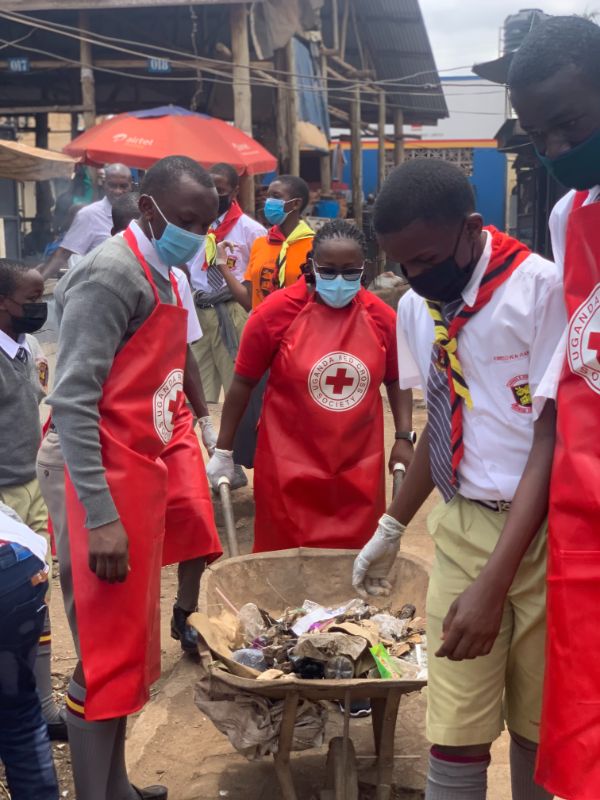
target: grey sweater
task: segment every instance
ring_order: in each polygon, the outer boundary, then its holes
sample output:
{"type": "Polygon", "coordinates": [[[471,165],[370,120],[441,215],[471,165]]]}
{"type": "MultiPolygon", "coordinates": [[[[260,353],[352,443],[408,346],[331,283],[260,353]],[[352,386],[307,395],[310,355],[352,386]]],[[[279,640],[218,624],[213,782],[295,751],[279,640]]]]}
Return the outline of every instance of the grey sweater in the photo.
{"type": "MultiPolygon", "coordinates": [[[[55,386],[48,400],[67,467],[79,498],[86,512],[86,526],[91,529],[116,520],[119,516],[108,487],[102,462],[99,434],[99,416],[98,405],[115,356],[154,310],[155,302],[152,290],[136,258],[122,237],[115,237],[104,242],[68,271],[56,288],[55,297],[59,336],[55,386]]],[[[162,302],[175,303],[170,282],[158,273],[151,270],[162,302]]]]}
{"type": "Polygon", "coordinates": [[[36,460],[41,438],[41,431],[38,407],[42,394],[34,358],[30,353],[25,363],[17,358],[12,359],[0,348],[0,451],[2,455],[0,466],[0,487],[22,485],[33,480],[36,474],[36,460]]]}

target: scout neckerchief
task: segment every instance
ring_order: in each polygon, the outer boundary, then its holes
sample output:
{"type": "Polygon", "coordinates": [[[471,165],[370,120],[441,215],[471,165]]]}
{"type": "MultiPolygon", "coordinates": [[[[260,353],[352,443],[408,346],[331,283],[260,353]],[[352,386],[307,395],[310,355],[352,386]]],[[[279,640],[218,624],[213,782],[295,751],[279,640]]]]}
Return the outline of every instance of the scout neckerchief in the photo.
{"type": "Polygon", "coordinates": [[[205,260],[202,269],[206,270],[211,266],[216,265],[217,249],[217,244],[225,241],[227,236],[237,223],[240,218],[244,213],[237,201],[234,200],[222,220],[216,227],[212,226],[207,235],[205,251],[205,260]]]}
{"type": "MultiPolygon", "coordinates": [[[[314,232],[305,221],[301,220],[296,227],[287,238],[283,239],[282,246],[276,260],[275,271],[273,277],[274,289],[284,288],[285,284],[287,259],[287,253],[290,246],[299,241],[315,237],[314,232]]],[[[274,238],[277,237],[273,228],[268,233],[269,242],[277,241],[281,241],[280,237],[274,238]]],[[[276,231],[282,236],[280,229],[276,227],[276,231]]]]}
{"type": "Polygon", "coordinates": [[[440,356],[440,362],[446,369],[450,391],[451,423],[451,443],[452,483],[457,485],[457,470],[464,453],[462,415],[462,399],[468,408],[472,408],[472,400],[468,386],[463,375],[458,355],[458,334],[465,324],[490,301],[495,291],[503,284],[532,252],[525,245],[515,239],[500,232],[493,226],[486,227],[492,237],[492,250],[490,259],[481,281],[474,305],[462,307],[447,327],[442,311],[442,304],[434,301],[426,301],[429,312],[434,321],[435,340],[440,356]]]}

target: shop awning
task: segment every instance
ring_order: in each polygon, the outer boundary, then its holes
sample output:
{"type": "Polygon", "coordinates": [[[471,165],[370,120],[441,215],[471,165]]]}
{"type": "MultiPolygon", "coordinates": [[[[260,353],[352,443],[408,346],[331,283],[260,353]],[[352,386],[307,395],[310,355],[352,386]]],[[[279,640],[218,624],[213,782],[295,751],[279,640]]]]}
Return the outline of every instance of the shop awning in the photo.
{"type": "Polygon", "coordinates": [[[73,172],[75,160],[65,154],[30,146],[23,143],[7,140],[0,140],[0,178],[11,179],[19,181],[42,181],[57,178],[70,178],[73,172]]]}

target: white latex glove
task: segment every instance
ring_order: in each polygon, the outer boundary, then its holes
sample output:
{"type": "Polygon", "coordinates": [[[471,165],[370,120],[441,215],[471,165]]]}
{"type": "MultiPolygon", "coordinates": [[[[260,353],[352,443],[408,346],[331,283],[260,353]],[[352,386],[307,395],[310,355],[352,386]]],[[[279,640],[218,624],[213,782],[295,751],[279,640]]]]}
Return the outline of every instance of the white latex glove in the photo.
{"type": "Polygon", "coordinates": [[[220,477],[225,477],[232,483],[234,476],[234,472],[233,451],[223,450],[215,447],[215,451],[208,463],[206,469],[207,476],[209,483],[214,491],[218,490],[218,485],[220,477]]]}
{"type": "Polygon", "coordinates": [[[217,442],[217,433],[214,428],[212,420],[210,416],[199,418],[198,422],[200,426],[202,439],[204,445],[209,456],[212,457],[215,451],[217,442]]]}
{"type": "Polygon", "coordinates": [[[386,596],[390,593],[391,585],[387,577],[394,563],[400,548],[400,538],[407,527],[385,513],[380,519],[375,533],[360,552],[354,563],[352,579],[353,586],[360,596],[364,597],[373,596],[386,596]]]}

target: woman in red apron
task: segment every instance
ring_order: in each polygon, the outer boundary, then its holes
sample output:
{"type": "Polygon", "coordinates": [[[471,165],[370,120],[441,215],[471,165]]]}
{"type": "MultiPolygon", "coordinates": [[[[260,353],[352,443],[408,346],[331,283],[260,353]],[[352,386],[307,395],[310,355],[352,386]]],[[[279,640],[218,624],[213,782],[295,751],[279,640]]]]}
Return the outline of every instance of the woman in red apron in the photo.
{"type": "Polygon", "coordinates": [[[537,779],[548,790],[569,800],[597,800],[600,796],[600,630],[598,623],[596,600],[600,600],[600,486],[598,480],[600,445],[595,434],[600,413],[600,202],[585,203],[588,192],[578,192],[568,222],[564,272],[565,294],[569,319],[567,354],[557,396],[557,438],[550,499],[549,534],[547,665],[537,779]]]}
{"type": "Polygon", "coordinates": [[[300,547],[359,548],[365,543],[385,507],[383,419],[380,385],[385,382],[397,427],[401,419],[395,334],[395,314],[387,305],[361,287],[364,268],[364,239],[354,225],[337,220],[324,226],[314,239],[310,271],[293,286],[273,294],[251,316],[241,341],[234,382],[225,402],[217,450],[206,470],[213,487],[223,475],[231,479],[233,467],[231,448],[235,431],[254,385],[269,367],[270,371],[259,428],[254,481],[256,508],[254,552],[300,547]]]}

